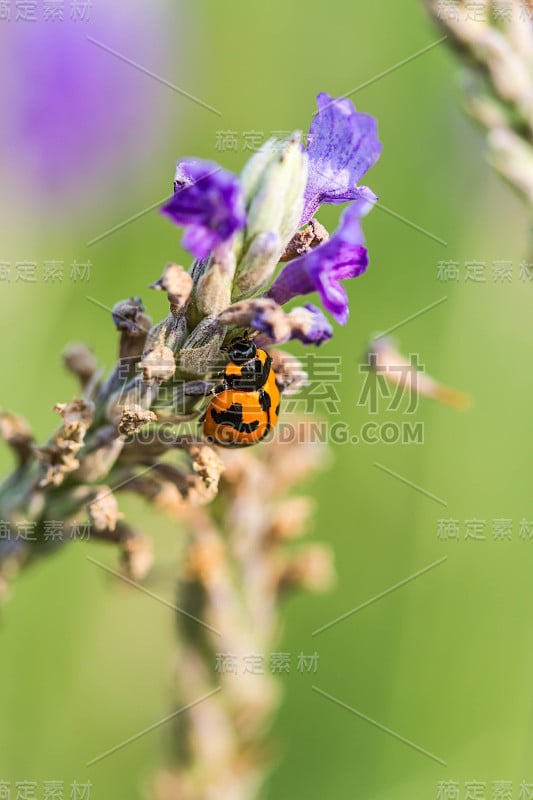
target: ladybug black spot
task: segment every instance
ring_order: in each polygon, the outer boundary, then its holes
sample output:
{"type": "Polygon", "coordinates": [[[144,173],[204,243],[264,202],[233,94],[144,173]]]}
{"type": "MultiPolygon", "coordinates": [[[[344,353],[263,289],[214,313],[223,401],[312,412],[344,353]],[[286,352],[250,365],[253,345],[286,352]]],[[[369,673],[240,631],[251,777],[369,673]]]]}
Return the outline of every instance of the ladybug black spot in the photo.
{"type": "Polygon", "coordinates": [[[271,409],[271,399],[269,394],[262,389],[260,389],[258,395],[259,393],[259,401],[262,409],[267,412],[271,409]]]}
{"type": "Polygon", "coordinates": [[[241,403],[233,403],[229,408],[223,411],[211,410],[211,414],[212,418],[216,424],[225,425],[233,428],[240,433],[252,433],[259,427],[259,420],[255,420],[250,423],[243,422],[242,413],[243,409],[241,403]]]}

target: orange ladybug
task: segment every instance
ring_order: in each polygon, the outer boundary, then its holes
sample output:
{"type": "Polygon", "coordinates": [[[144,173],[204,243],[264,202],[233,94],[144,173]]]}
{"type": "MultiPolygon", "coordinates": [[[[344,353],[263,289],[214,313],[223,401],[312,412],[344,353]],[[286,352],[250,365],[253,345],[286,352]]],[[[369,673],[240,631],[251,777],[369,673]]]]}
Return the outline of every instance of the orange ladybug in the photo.
{"type": "Polygon", "coordinates": [[[221,385],[215,389],[215,393],[205,413],[203,420],[203,433],[213,443],[227,447],[241,447],[256,444],[267,436],[277,423],[280,409],[281,392],[272,366],[272,359],[265,351],[257,348],[250,336],[246,335],[235,339],[229,345],[228,352],[230,361],[225,370],[221,385]]]}

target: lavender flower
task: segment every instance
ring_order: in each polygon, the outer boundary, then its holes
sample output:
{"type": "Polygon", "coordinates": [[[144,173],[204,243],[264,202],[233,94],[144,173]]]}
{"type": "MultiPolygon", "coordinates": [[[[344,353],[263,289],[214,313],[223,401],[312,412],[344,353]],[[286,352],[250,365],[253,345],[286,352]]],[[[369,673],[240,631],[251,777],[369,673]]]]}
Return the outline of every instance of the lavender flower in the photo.
{"type": "MultiPolygon", "coordinates": [[[[125,172],[131,175],[132,165],[139,171],[155,149],[170,114],[167,93],[157,90],[153,80],[104,49],[108,48],[158,73],[170,57],[177,70],[183,66],[186,57],[182,43],[189,15],[180,11],[180,25],[172,25],[170,5],[163,3],[157,16],[142,0],[116,0],[112,3],[2,3],[4,14],[10,5],[11,16],[0,23],[0,49],[10,69],[4,71],[0,98],[4,148],[10,168],[15,171],[17,186],[22,177],[31,180],[31,198],[37,190],[60,192],[75,189],[78,202],[94,184],[101,188],[102,175],[112,172],[115,178],[109,185],[118,187],[125,172]],[[152,124],[154,118],[160,119],[159,127],[152,124]]],[[[187,103],[179,103],[178,114],[187,114],[187,103]]]]}
{"type": "Polygon", "coordinates": [[[308,140],[309,173],[304,200],[304,209],[301,221],[302,225],[309,221],[323,202],[336,204],[356,199],[370,191],[365,187],[357,186],[358,181],[379,158],[382,146],[377,137],[377,124],[373,117],[356,111],[351,101],[346,98],[332,99],[328,93],[320,93],[317,98],[318,112],[314,118],[309,131],[308,140]]]}
{"type": "Polygon", "coordinates": [[[196,278],[209,289],[209,297],[223,298],[222,302],[209,302],[207,307],[200,301],[208,291],[195,292],[197,308],[201,313],[218,314],[220,323],[227,325],[225,312],[232,302],[239,305],[239,314],[248,316],[246,324],[278,343],[297,337],[305,344],[318,344],[331,337],[331,326],[315,306],[298,310],[302,317],[296,323],[278,307],[295,298],[319,291],[324,308],[342,325],[348,320],[348,298],[340,281],[361,275],[369,264],[360,222],[378,198],[370,189],[356,184],[382,151],[373,117],[356,112],[349,99],[334,99],[322,92],[317,99],[319,110],[310,127],[307,150],[300,145],[300,134],[296,132],[282,142],[269,141],[247,164],[240,179],[211,162],[188,160],[179,163],[175,183],[175,195],[161,210],[177,224],[185,226],[184,245],[204,264],[196,278]],[[315,220],[303,230],[321,203],[340,203],[352,200],[352,205],[344,212],[338,231],[332,236],[315,220]],[[279,261],[288,262],[262,297],[275,302],[277,309],[262,308],[259,315],[254,316],[256,307],[251,299],[249,308],[242,309],[239,302],[255,297],[270,283],[279,261]]]}
{"type": "Polygon", "coordinates": [[[185,232],[182,243],[197,259],[205,258],[218,245],[229,240],[235,232],[243,228],[246,221],[242,191],[237,177],[212,162],[190,159],[179,162],[176,174],[174,195],[161,209],[175,224],[185,226],[185,232]]]}
{"type": "Polygon", "coordinates": [[[328,241],[300,257],[288,263],[280,273],[266,294],[281,305],[298,296],[318,291],[324,306],[340,324],[345,324],[348,318],[348,300],[344,287],[340,284],[341,280],[357,277],[364,272],[369,262],[367,251],[363,244],[364,240],[359,218],[370,210],[374,201],[374,197],[370,190],[361,190],[359,199],[346,209],[342,215],[340,227],[328,241]]]}
{"type": "MultiPolygon", "coordinates": [[[[212,683],[212,657],[221,645],[238,656],[267,649],[276,635],[278,601],[292,588],[325,589],[332,573],[329,552],[317,546],[296,550],[292,540],[301,534],[310,504],[298,497],[276,504],[279,494],[316,464],[320,449],[308,426],[297,422],[289,441],[271,442],[264,462],[232,450],[220,456],[214,444],[206,442],[196,427],[219,384],[220,355],[235,333],[247,328],[259,332],[255,342],[282,343],[294,339],[316,346],[332,337],[332,327],[321,309],[312,305],[284,310],[282,303],[318,290],[324,306],[340,324],[346,322],[349,304],[341,281],[361,274],[369,263],[360,222],[377,198],[370,190],[355,183],[378,154],[374,122],[355,114],[347,100],[326,104],[321,94],[308,151],[301,147],[298,133],[279,143],[269,142],[249,163],[240,179],[210,162],[187,160],[178,165],[174,195],[161,211],[185,229],[184,244],[197,258],[190,271],[171,263],[152,286],[167,293],[170,313],[153,327],[138,297],[116,303],[111,314],[120,337],[118,359],[112,372],[103,380],[96,360],[80,345],[66,352],[65,363],[80,381],[82,397],[54,406],[63,422],[46,444],[36,446],[28,426],[13,415],[0,415],[0,435],[16,454],[17,467],[0,490],[0,519],[8,527],[28,517],[36,532],[35,545],[28,541],[22,550],[0,545],[0,596],[6,592],[6,576],[58,547],[45,537],[52,522],[67,522],[65,543],[78,537],[76,519],[87,519],[91,537],[118,545],[123,570],[131,583],[143,578],[154,559],[149,541],[122,519],[116,492],[133,492],[181,522],[189,534],[183,556],[178,603],[188,617],[201,623],[189,637],[189,624],[180,633],[181,710],[192,711],[178,730],[178,767],[159,782],[160,798],[237,797],[248,800],[258,789],[265,758],[261,738],[278,697],[270,680],[257,685],[226,673],[212,683]],[[321,202],[339,202],[352,199],[333,237],[315,220],[300,231],[304,203],[310,215],[321,202]],[[204,510],[221,488],[221,497],[214,514],[204,510]],[[262,289],[269,285],[280,260],[286,264],[265,295],[262,289]]],[[[299,391],[307,380],[301,364],[282,350],[273,349],[270,358],[277,385],[286,397],[299,391]]],[[[263,411],[269,410],[267,386],[259,395],[263,411]]],[[[241,374],[253,375],[244,364],[241,374]]]]}

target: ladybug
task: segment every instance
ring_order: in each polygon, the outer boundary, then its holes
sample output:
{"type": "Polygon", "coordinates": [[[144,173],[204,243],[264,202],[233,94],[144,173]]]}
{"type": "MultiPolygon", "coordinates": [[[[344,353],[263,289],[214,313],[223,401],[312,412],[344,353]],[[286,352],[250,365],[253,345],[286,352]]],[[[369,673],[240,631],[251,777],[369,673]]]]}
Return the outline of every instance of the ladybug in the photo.
{"type": "Polygon", "coordinates": [[[265,351],[258,348],[247,334],[246,334],[233,340],[228,347],[229,363],[225,369],[221,385],[215,389],[215,393],[203,417],[203,433],[211,441],[224,447],[242,447],[256,444],[267,436],[277,423],[279,414],[281,394],[274,370],[272,368],[272,359],[265,351]]]}

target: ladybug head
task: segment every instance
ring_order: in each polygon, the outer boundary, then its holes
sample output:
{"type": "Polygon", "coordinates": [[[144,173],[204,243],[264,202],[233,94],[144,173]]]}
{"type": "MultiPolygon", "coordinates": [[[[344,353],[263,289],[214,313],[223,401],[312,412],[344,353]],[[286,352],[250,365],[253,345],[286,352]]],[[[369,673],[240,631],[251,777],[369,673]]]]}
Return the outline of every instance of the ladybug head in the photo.
{"type": "Polygon", "coordinates": [[[228,353],[230,360],[237,364],[242,364],[255,358],[257,353],[257,348],[252,339],[248,336],[238,337],[231,342],[228,348],[228,353]]]}

